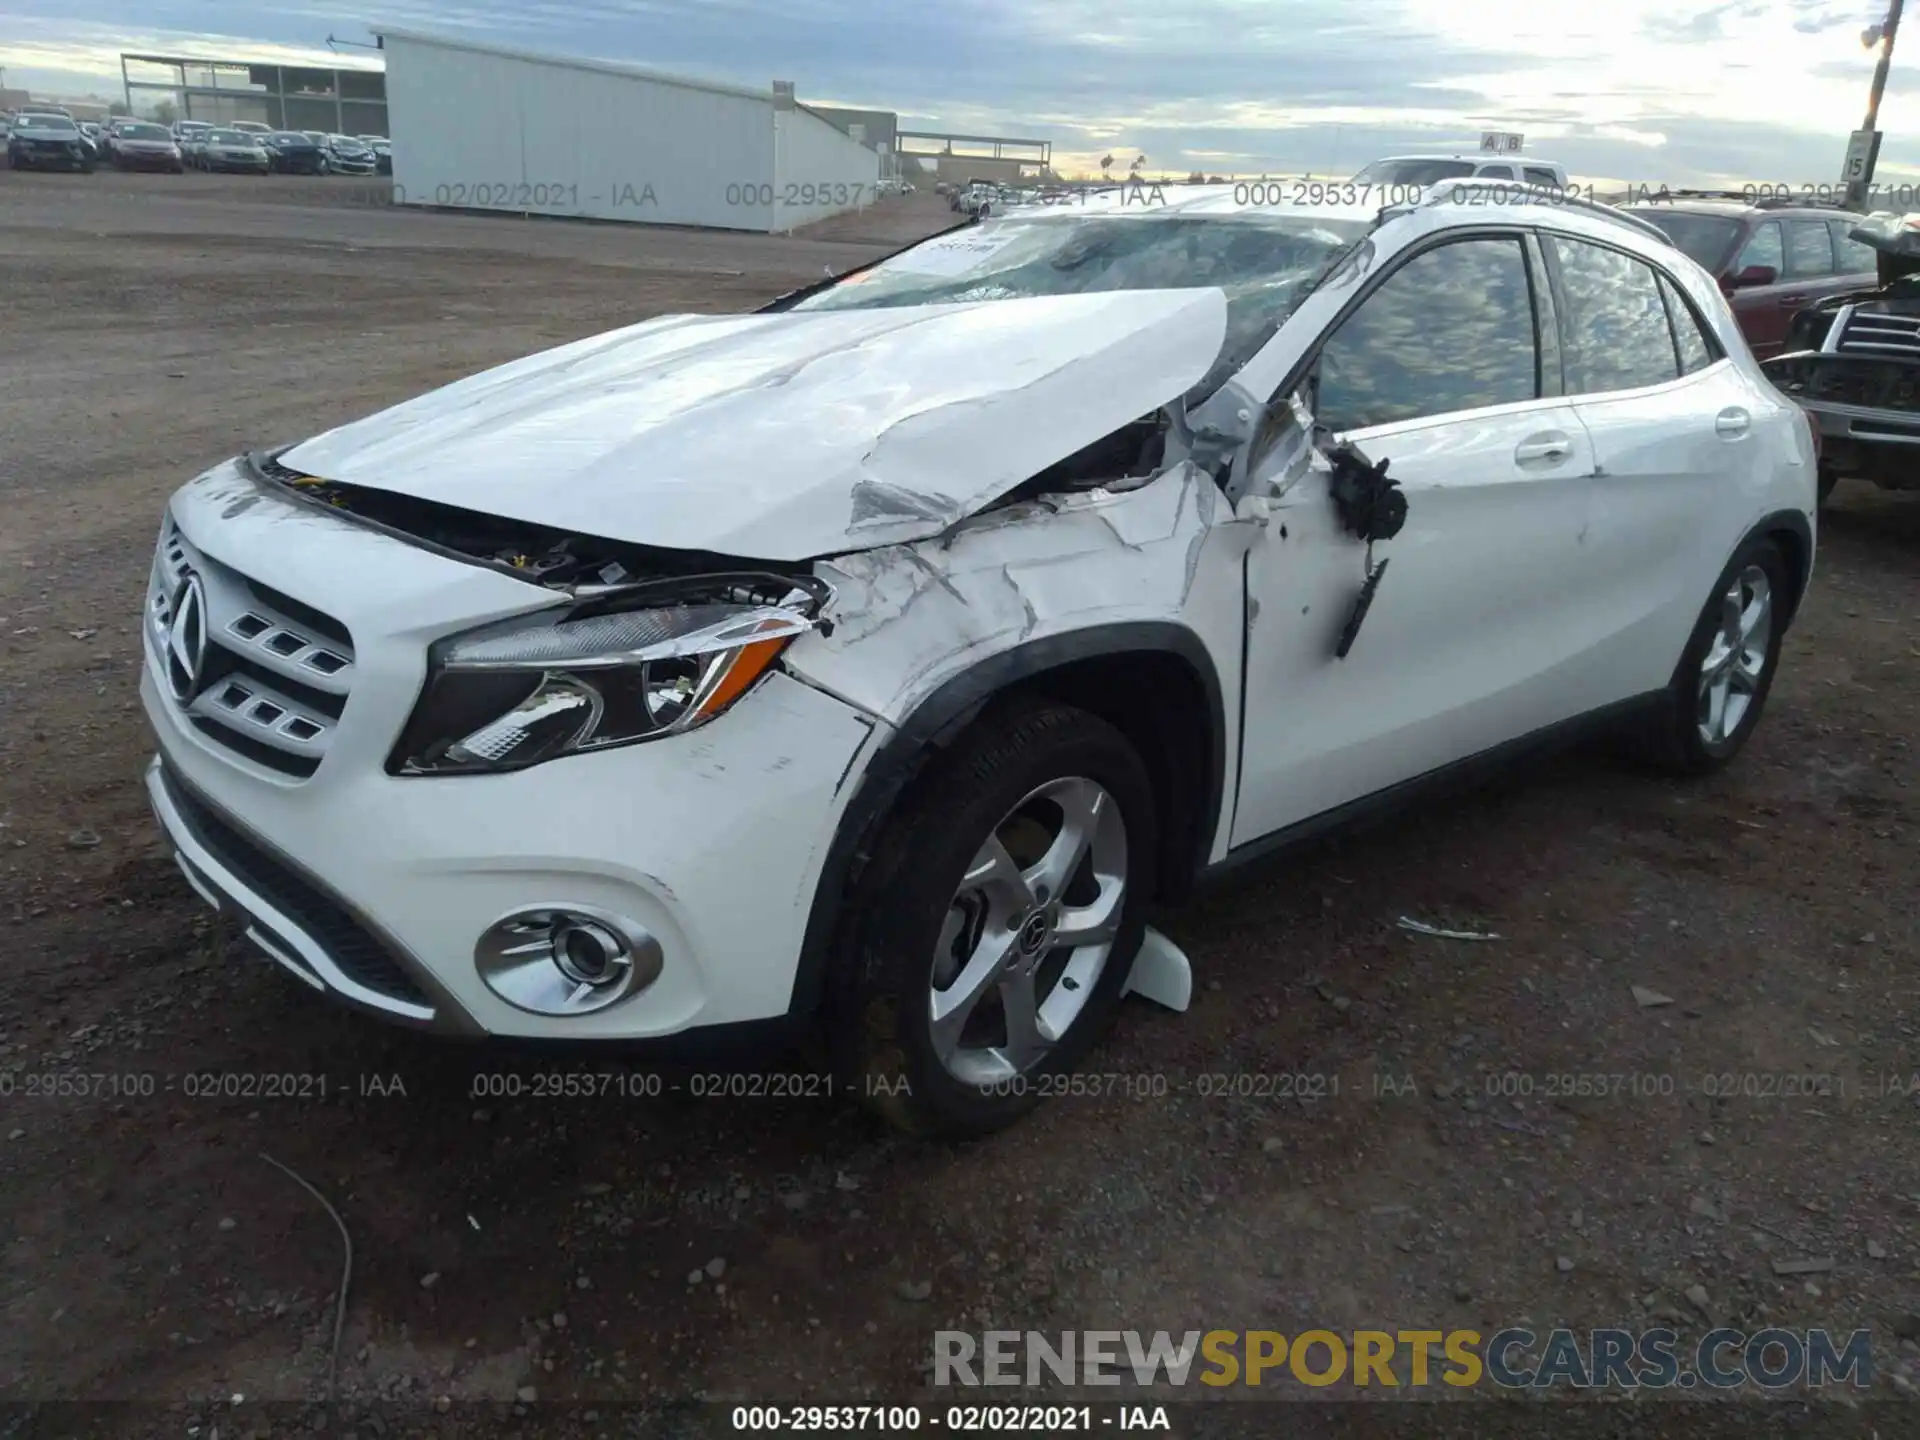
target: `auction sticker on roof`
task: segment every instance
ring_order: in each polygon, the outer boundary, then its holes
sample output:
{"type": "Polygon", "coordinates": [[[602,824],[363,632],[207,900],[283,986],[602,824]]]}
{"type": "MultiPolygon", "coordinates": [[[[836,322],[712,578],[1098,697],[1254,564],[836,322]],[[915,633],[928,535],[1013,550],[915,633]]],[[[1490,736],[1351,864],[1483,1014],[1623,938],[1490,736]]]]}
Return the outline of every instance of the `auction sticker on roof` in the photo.
{"type": "Polygon", "coordinates": [[[884,267],[891,271],[933,275],[958,275],[968,272],[986,261],[1016,238],[1016,233],[998,233],[969,230],[963,233],[934,238],[889,260],[884,267]]]}

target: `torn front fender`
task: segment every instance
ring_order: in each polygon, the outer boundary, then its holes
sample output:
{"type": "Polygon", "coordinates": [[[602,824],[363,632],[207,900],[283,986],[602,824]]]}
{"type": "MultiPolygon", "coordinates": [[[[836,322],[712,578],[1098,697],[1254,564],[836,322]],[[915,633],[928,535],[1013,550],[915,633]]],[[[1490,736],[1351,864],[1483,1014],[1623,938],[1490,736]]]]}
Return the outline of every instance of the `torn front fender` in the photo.
{"type": "MultiPolygon", "coordinates": [[[[808,634],[794,643],[782,662],[792,673],[895,727],[904,726],[928,697],[968,670],[993,673],[995,658],[1035,642],[1089,635],[1139,623],[1176,628],[1193,638],[1223,696],[1239,694],[1246,603],[1240,560],[1267,532],[1262,520],[1236,516],[1210,475],[1183,461],[1135,489],[1050,496],[974,517],[939,539],[846,555],[815,566],[834,593],[826,612],[832,632],[808,634]]],[[[1238,756],[1238,706],[1226,705],[1226,756],[1238,756]]]]}

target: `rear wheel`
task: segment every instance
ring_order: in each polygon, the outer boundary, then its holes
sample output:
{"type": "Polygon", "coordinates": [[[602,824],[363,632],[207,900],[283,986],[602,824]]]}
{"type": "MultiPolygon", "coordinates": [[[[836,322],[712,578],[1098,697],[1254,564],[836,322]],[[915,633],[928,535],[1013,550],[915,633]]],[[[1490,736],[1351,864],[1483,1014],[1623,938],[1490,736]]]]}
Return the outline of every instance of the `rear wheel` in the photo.
{"type": "Polygon", "coordinates": [[[1703,775],[1723,767],[1738,753],[1759,722],[1775,673],[1783,636],[1790,580],[1786,559],[1776,543],[1759,538],[1747,544],[1726,569],[1703,610],[1660,707],[1632,732],[1633,749],[1644,759],[1675,773],[1703,775]]]}
{"type": "Polygon", "coordinates": [[[848,906],[852,920],[828,1002],[829,1030],[842,1075],[869,1106],[909,1133],[957,1136],[987,1134],[1019,1119],[1077,1064],[1111,1021],[1144,931],[1144,906],[1155,854],[1153,797],[1145,766],[1126,738],[1102,719],[1072,707],[1033,699],[1008,703],[987,712],[890,815],[848,906]]]}

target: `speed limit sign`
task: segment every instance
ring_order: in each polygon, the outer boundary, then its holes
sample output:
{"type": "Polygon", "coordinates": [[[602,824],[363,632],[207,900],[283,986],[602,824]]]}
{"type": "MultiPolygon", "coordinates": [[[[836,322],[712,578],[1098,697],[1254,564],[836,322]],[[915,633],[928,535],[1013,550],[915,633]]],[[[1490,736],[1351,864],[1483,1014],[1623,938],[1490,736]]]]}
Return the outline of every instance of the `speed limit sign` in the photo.
{"type": "Polygon", "coordinates": [[[1843,166],[1842,184],[1854,184],[1867,180],[1872,172],[1882,133],[1874,130],[1860,130],[1850,135],[1843,166]]]}

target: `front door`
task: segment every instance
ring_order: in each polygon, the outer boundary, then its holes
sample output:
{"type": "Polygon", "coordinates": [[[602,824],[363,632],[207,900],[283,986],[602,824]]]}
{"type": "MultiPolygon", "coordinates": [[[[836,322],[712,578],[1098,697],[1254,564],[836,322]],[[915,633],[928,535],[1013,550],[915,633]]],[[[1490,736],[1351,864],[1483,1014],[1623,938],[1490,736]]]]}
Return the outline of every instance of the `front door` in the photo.
{"type": "Polygon", "coordinates": [[[1577,414],[1560,392],[1556,327],[1536,298],[1545,288],[1537,253],[1519,232],[1443,240],[1395,266],[1322,342],[1304,387],[1317,422],[1388,465],[1408,501],[1401,532],[1373,545],[1372,561],[1388,565],[1346,659],[1334,654],[1367,574],[1367,547],[1342,527],[1324,469],[1311,472],[1280,498],[1264,538],[1247,557],[1249,614],[1241,786],[1231,835],[1237,846],[1578,713],[1581,616],[1597,581],[1584,550],[1594,469],[1591,443],[1577,414]]]}

